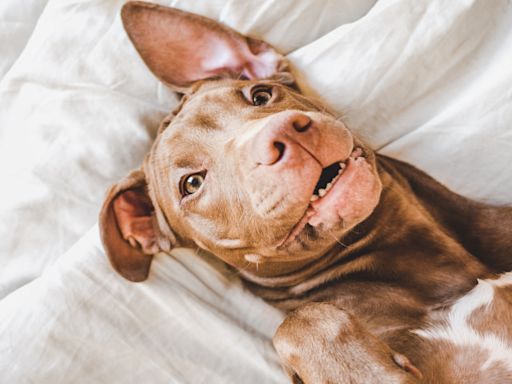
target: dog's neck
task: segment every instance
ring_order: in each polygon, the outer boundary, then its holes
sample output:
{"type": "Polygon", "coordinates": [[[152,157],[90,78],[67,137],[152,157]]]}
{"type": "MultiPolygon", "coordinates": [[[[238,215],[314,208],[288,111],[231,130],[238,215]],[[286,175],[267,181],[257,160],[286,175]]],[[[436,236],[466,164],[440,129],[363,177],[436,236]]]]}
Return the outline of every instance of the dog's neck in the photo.
{"type": "Polygon", "coordinates": [[[437,303],[457,297],[473,287],[477,279],[488,275],[488,269],[481,263],[457,241],[452,229],[442,225],[429,213],[429,206],[415,194],[410,184],[410,175],[405,176],[389,158],[378,157],[377,162],[383,187],[383,191],[378,205],[371,216],[348,233],[325,254],[318,258],[299,263],[270,263],[260,264],[257,269],[241,271],[242,276],[246,279],[251,287],[267,292],[257,292],[264,297],[272,296],[284,298],[298,296],[328,282],[342,278],[353,278],[394,282],[414,290],[427,301],[437,303]]]}

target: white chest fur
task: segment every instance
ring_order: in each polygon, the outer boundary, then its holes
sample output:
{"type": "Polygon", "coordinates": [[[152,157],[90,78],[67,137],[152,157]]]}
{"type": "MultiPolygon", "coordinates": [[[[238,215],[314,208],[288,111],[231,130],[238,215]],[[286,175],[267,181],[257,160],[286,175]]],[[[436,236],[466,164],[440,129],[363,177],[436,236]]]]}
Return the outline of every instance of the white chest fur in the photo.
{"type": "MultiPolygon", "coordinates": [[[[512,382],[512,271],[495,279],[479,280],[475,288],[442,313],[440,318],[433,321],[432,325],[424,329],[413,331],[419,336],[432,345],[434,349],[446,356],[448,350],[453,352],[448,354],[450,362],[454,366],[450,368],[450,376],[459,377],[459,372],[463,372],[470,377],[489,377],[497,375],[506,378],[504,382],[512,382]]],[[[471,382],[488,382],[478,380],[471,382]]]]}

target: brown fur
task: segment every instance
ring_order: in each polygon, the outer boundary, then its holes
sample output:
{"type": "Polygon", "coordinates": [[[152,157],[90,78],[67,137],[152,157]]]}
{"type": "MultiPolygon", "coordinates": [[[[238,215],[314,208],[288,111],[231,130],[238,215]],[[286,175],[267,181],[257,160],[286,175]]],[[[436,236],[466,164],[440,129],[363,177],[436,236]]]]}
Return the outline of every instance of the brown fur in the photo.
{"type": "MultiPolygon", "coordinates": [[[[101,213],[100,225],[104,246],[115,269],[133,282],[146,279],[153,254],[160,250],[169,251],[172,247],[196,245],[211,252],[239,271],[250,290],[290,313],[273,340],[284,366],[294,383],[487,383],[510,378],[509,368],[500,361],[479,370],[488,353],[483,349],[472,351],[452,341],[432,339],[416,331],[447,324],[449,310],[454,303],[475,287],[478,279],[492,278],[496,273],[512,269],[512,207],[493,207],[460,197],[411,165],[375,153],[321,106],[298,92],[283,58],[263,42],[246,38],[203,17],[137,2],[125,5],[122,16],[128,33],[150,69],[161,79],[185,94],[179,107],[164,120],[152,148],[141,168],[110,190],[101,213]],[[340,159],[348,162],[348,170],[353,169],[355,188],[340,191],[351,198],[335,204],[341,222],[326,221],[329,213],[315,213],[322,224],[306,226],[290,241],[284,241],[311,206],[309,199],[323,168],[340,159]],[[188,174],[204,173],[204,186],[194,195],[182,197],[179,185],[188,174]],[[261,86],[271,90],[272,100],[261,108],[251,104],[252,91],[261,86]],[[220,50],[231,59],[214,69],[201,65],[220,50]],[[364,158],[351,157],[356,147],[362,148],[364,158]],[[178,30],[171,26],[177,23],[186,31],[177,39],[178,30]],[[169,56],[169,51],[180,52],[178,60],[169,56]],[[262,78],[258,73],[272,73],[262,78]]],[[[475,310],[469,322],[480,332],[493,332],[512,344],[510,324],[510,288],[498,287],[492,306],[475,310]]]]}

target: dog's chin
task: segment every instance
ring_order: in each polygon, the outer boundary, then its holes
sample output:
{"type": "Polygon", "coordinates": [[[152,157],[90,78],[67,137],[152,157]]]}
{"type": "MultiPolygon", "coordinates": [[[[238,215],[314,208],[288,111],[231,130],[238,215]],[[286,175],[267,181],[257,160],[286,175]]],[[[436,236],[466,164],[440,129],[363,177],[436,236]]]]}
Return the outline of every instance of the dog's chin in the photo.
{"type": "Polygon", "coordinates": [[[340,236],[368,217],[373,211],[378,203],[382,186],[376,168],[374,153],[357,146],[349,157],[337,166],[331,166],[324,169],[317,185],[303,216],[294,226],[283,241],[278,245],[279,250],[296,248],[298,244],[308,248],[327,242],[331,243],[336,241],[340,236]]]}

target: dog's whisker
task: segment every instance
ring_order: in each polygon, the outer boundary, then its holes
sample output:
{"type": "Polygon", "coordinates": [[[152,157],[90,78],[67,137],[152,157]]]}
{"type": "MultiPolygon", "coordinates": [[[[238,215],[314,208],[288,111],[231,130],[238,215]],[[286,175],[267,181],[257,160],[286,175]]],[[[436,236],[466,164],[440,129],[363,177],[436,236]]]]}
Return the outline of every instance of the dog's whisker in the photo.
{"type": "Polygon", "coordinates": [[[327,231],[327,234],[333,238],[336,242],[337,243],[342,246],[346,248],[348,248],[348,245],[345,244],[338,239],[332,232],[332,231],[328,230],[330,231],[327,231]]]}

